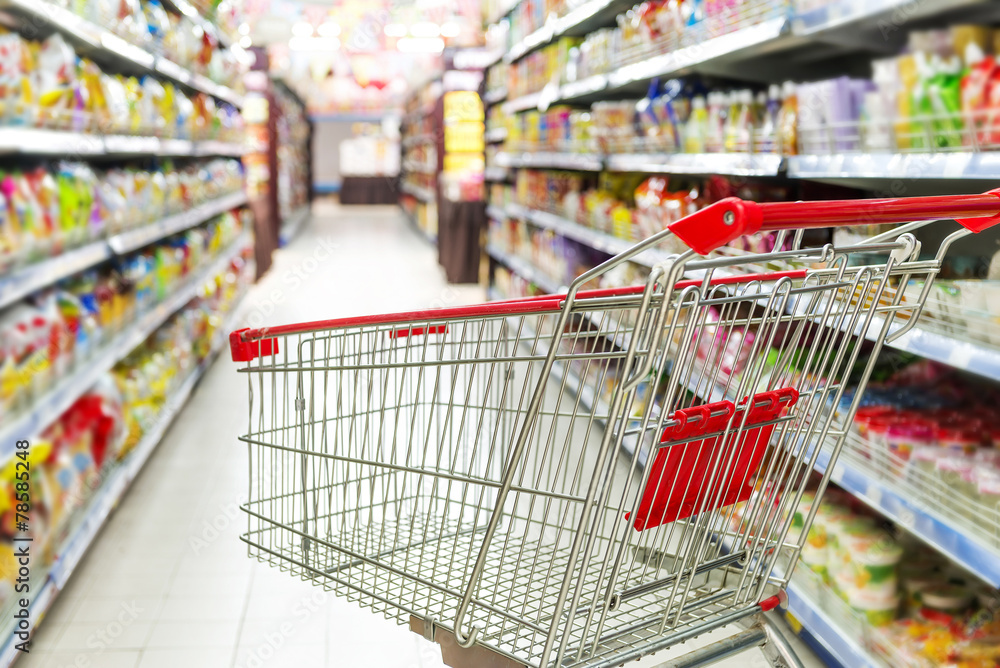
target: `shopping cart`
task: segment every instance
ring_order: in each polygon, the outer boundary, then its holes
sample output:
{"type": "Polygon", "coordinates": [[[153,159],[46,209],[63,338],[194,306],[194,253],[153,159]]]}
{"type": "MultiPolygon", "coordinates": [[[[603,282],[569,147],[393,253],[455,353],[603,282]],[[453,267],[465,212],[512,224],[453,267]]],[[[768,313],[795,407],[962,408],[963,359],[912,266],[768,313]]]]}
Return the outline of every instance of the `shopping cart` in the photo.
{"type": "MultiPolygon", "coordinates": [[[[753,203],[728,198],[687,218],[579,277],[564,294],[444,309],[340,319],[232,332],[232,355],[248,378],[250,479],[246,535],[250,554],[399,621],[441,644],[452,665],[615,666],[734,622],[750,628],[688,656],[688,663],[705,663],[768,639],[756,620],[779,603],[819,503],[805,511],[804,530],[791,528],[821,446],[833,451],[816,493],[821,496],[883,341],[912,328],[947,249],[957,238],[996,224],[1000,215],[1000,190],[982,195],[805,203],[753,203]],[[582,286],[674,234],[692,249],[655,266],[643,287],[582,290],[582,286]],[[740,275],[732,270],[748,258],[698,257],[756,230],[779,231],[774,252],[752,256],[755,265],[794,267],[768,274],[740,275]],[[919,221],[849,247],[802,248],[803,228],[919,221]],[[922,259],[914,229],[928,220],[955,218],[965,227],[945,238],[933,259],[922,259]]],[[[781,643],[764,645],[784,655],[781,643]]]]}

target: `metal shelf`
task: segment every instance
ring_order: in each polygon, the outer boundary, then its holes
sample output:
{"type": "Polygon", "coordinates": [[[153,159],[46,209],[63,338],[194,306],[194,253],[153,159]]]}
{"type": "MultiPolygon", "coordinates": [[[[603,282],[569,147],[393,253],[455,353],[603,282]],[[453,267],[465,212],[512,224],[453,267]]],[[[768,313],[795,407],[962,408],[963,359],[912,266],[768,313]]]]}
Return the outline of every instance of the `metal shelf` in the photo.
{"type": "Polygon", "coordinates": [[[436,246],[437,242],[436,237],[430,234],[430,233],[420,226],[414,215],[413,215],[404,207],[400,207],[406,219],[420,238],[428,243],[432,246],[436,246]]]}
{"type": "Polygon", "coordinates": [[[555,26],[558,21],[554,19],[548,21],[542,27],[527,35],[518,42],[511,46],[503,56],[503,61],[509,64],[521,58],[528,53],[552,41],[556,35],[555,26]]]}
{"type": "Polygon", "coordinates": [[[298,234],[306,220],[310,217],[311,207],[308,203],[291,214],[284,222],[280,231],[280,242],[281,246],[286,246],[298,234]]]}
{"type": "Polygon", "coordinates": [[[990,0],[936,0],[932,3],[914,3],[910,0],[841,0],[795,15],[792,20],[792,30],[797,36],[812,37],[842,29],[850,29],[863,22],[874,28],[880,15],[890,15],[892,20],[891,25],[893,29],[901,28],[903,24],[955,9],[986,5],[990,0]]]}
{"type": "Polygon", "coordinates": [[[560,292],[562,288],[557,281],[542,272],[531,263],[506,252],[492,244],[487,244],[485,249],[487,254],[506,266],[512,271],[527,280],[537,285],[546,292],[554,294],[560,292]]]}
{"type": "Polygon", "coordinates": [[[0,309],[40,289],[109,259],[115,254],[122,254],[139,248],[193,226],[246,202],[246,194],[239,192],[199,206],[189,211],[166,218],[150,225],[116,235],[106,240],[100,240],[9,272],[0,277],[0,309]]]}
{"type": "Polygon", "coordinates": [[[879,661],[849,633],[841,628],[820,603],[814,600],[800,583],[796,583],[795,575],[785,589],[788,598],[786,609],[802,626],[814,640],[820,644],[841,666],[853,668],[885,668],[883,663],[879,661]]]}
{"type": "Polygon", "coordinates": [[[0,279],[0,309],[42,288],[106,260],[112,256],[112,252],[106,241],[98,241],[10,272],[4,272],[4,276],[0,279]]]}
{"type": "Polygon", "coordinates": [[[50,2],[34,0],[1,0],[0,8],[27,18],[35,28],[46,26],[61,33],[77,47],[79,55],[88,56],[104,62],[110,62],[119,67],[134,73],[159,74],[191,89],[208,94],[239,107],[244,103],[242,97],[229,88],[216,83],[177,64],[134,44],[64,8],[50,2]]]}
{"type": "Polygon", "coordinates": [[[14,454],[16,440],[34,436],[43,430],[64,412],[105,373],[146,339],[173,314],[194,298],[207,280],[224,270],[235,255],[251,238],[248,232],[243,232],[234,243],[206,267],[187,280],[168,298],[139,316],[134,323],[107,343],[88,360],[79,363],[77,368],[60,379],[58,385],[33,401],[31,410],[6,418],[0,429],[0,462],[9,460],[14,454]]]}
{"type": "Polygon", "coordinates": [[[435,201],[435,196],[432,190],[422,188],[406,183],[402,183],[400,189],[402,192],[410,195],[423,202],[427,203],[435,201]]]}
{"type": "MultiPolygon", "coordinates": [[[[228,332],[236,328],[245,302],[241,297],[212,342],[211,351],[168,400],[159,413],[160,418],[120,466],[113,470],[94,497],[88,502],[85,514],[60,547],[56,561],[52,565],[41,588],[32,600],[29,614],[34,623],[33,633],[47,610],[63,588],[104,524],[163,437],[199,382],[228,341],[228,332]]],[[[16,639],[9,638],[0,652],[0,666],[10,666],[19,654],[15,648],[16,639]]]]}
{"type": "Polygon", "coordinates": [[[608,79],[606,74],[597,74],[578,81],[566,83],[561,86],[559,92],[559,96],[561,100],[567,101],[589,96],[595,95],[605,90],[608,84],[608,79]]]}
{"type": "Polygon", "coordinates": [[[414,161],[404,161],[403,165],[403,169],[412,173],[424,174],[426,175],[431,174],[435,174],[437,171],[435,166],[425,164],[414,161]]]}
{"type": "Polygon", "coordinates": [[[940,179],[993,180],[1000,179],[1000,152],[948,152],[935,154],[925,153],[876,153],[833,155],[795,155],[787,158],[789,176],[794,178],[835,180],[864,179],[940,179]]]}
{"type": "Polygon", "coordinates": [[[502,110],[506,113],[510,113],[538,108],[542,96],[542,92],[536,92],[527,95],[512,99],[508,99],[503,105],[502,110]]]}
{"type": "Polygon", "coordinates": [[[503,142],[507,136],[507,129],[503,127],[499,127],[485,131],[484,138],[487,143],[496,143],[503,142]]]}
{"type": "Polygon", "coordinates": [[[163,219],[156,223],[116,235],[108,239],[108,245],[113,253],[121,255],[136,250],[161,239],[185,230],[246,203],[248,198],[243,191],[222,197],[189,210],[163,219]]]}
{"type": "Polygon", "coordinates": [[[741,176],[776,176],[783,169],[783,159],[780,155],[770,154],[728,153],[702,153],[698,154],[684,153],[632,153],[607,155],[607,169],[613,171],[632,172],[684,174],[721,174],[741,176]]]}
{"type": "Polygon", "coordinates": [[[601,171],[603,167],[603,157],[597,154],[550,152],[522,152],[518,153],[498,152],[495,161],[498,166],[507,167],[551,168],[584,171],[601,171]]]}
{"type": "Polygon", "coordinates": [[[503,167],[526,167],[568,169],[584,171],[600,171],[605,168],[612,171],[629,172],[689,174],[724,174],[748,176],[777,176],[784,167],[784,160],[781,156],[773,154],[729,153],[622,153],[607,155],[592,153],[540,152],[497,152],[496,164],[503,167]]]}
{"type": "MultiPolygon", "coordinates": [[[[552,230],[561,236],[572,239],[602,252],[614,255],[630,250],[634,243],[582,225],[552,213],[529,208],[518,204],[511,204],[502,210],[504,216],[524,219],[540,227],[552,230]]],[[[651,268],[667,259],[668,254],[652,250],[646,250],[633,257],[631,261],[651,268]]]]}
{"type": "Polygon", "coordinates": [[[585,34],[602,24],[610,24],[622,3],[617,0],[590,0],[583,3],[563,16],[557,18],[553,16],[540,28],[527,35],[511,47],[503,57],[504,62],[511,63],[521,58],[532,51],[551,42],[562,35],[573,33],[578,35],[585,34]]]}
{"type": "Polygon", "coordinates": [[[157,137],[122,135],[104,135],[72,131],[12,126],[0,127],[0,154],[82,156],[152,155],[171,156],[205,156],[218,155],[236,157],[241,156],[247,151],[242,144],[216,141],[195,141],[179,139],[162,139],[157,137]]]}
{"type": "Polygon", "coordinates": [[[410,136],[405,138],[401,141],[401,145],[405,148],[415,145],[433,142],[435,135],[429,133],[410,136]]]}
{"type": "Polygon", "coordinates": [[[786,17],[779,17],[683,48],[653,56],[641,61],[620,67],[608,74],[608,89],[615,89],[663,76],[687,73],[694,67],[725,59],[739,59],[744,56],[770,47],[788,33],[790,23],[786,17]]]}
{"type": "Polygon", "coordinates": [[[484,171],[484,181],[502,182],[508,180],[509,174],[507,168],[499,166],[487,166],[484,171]]]}
{"type": "MultiPolygon", "coordinates": [[[[555,100],[549,100],[551,104],[608,91],[614,91],[658,77],[688,73],[699,66],[719,63],[725,61],[739,61],[752,54],[774,49],[789,32],[790,22],[786,17],[778,17],[687,47],[663,53],[652,55],[637,62],[621,66],[605,74],[598,74],[579,81],[563,84],[555,100]]],[[[503,106],[506,112],[521,111],[537,107],[543,93],[535,93],[510,100],[503,106]]]]}
{"type": "Polygon", "coordinates": [[[507,87],[497,89],[488,91],[483,95],[483,102],[487,105],[493,105],[506,100],[508,94],[507,87]]]}

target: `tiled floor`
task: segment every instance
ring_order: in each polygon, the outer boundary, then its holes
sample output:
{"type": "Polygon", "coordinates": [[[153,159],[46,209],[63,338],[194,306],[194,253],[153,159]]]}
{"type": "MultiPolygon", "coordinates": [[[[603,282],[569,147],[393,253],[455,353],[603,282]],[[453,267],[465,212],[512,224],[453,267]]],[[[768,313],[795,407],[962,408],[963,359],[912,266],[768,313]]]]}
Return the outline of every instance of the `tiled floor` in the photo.
{"type": "MultiPolygon", "coordinates": [[[[438,647],[403,628],[274,569],[249,560],[238,536],[246,523],[238,509],[247,485],[246,452],[236,438],[246,428],[246,386],[225,354],[214,365],[42,623],[31,653],[17,662],[17,668],[280,668],[324,666],[350,668],[422,668],[442,665],[438,647]]],[[[477,302],[484,298],[481,288],[446,286],[436,263],[436,251],[413,233],[394,207],[345,208],[317,205],[312,222],[289,248],[280,253],[270,273],[253,291],[246,321],[252,325],[477,302]]],[[[666,657],[658,656],[642,665],[655,665],[666,657]]],[[[731,665],[750,665],[744,657],[731,665]]]]}

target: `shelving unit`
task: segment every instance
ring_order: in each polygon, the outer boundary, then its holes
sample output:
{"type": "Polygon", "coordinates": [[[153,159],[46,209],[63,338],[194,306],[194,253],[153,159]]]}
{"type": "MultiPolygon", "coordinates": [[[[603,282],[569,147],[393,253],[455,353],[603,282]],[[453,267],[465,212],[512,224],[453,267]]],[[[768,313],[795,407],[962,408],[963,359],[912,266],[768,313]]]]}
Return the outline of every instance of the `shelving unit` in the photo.
{"type": "MultiPolygon", "coordinates": [[[[82,558],[94,541],[110,515],[118,505],[218,354],[228,345],[228,332],[239,327],[245,302],[241,296],[213,340],[210,353],[169,398],[161,410],[157,421],[123,462],[103,480],[100,490],[90,499],[79,520],[56,552],[58,556],[41,583],[41,588],[32,587],[32,602],[28,612],[36,627],[68,581],[82,558]]],[[[10,666],[20,653],[15,649],[16,638],[8,637],[0,651],[0,665],[10,666]]],[[[204,272],[203,277],[209,276],[211,272],[204,272]]]]}
{"type": "Polygon", "coordinates": [[[407,104],[401,127],[401,169],[399,191],[403,196],[399,199],[400,205],[410,221],[424,239],[436,244],[439,221],[438,200],[439,173],[442,166],[441,154],[444,150],[443,133],[443,119],[439,101],[444,86],[439,76],[432,79],[425,87],[421,88],[407,104]]]}
{"type": "Polygon", "coordinates": [[[203,75],[192,72],[165,58],[136,45],[56,4],[43,0],[1,0],[0,7],[29,21],[32,26],[43,27],[59,32],[76,46],[82,54],[103,62],[109,62],[124,70],[139,74],[156,74],[167,78],[189,89],[207,94],[238,107],[242,106],[242,96],[226,86],[215,83],[203,75]]]}
{"type": "MultiPolygon", "coordinates": [[[[698,74],[715,79],[761,84],[816,80],[859,71],[848,55],[862,53],[869,59],[897,53],[905,43],[908,30],[957,24],[996,24],[997,6],[984,0],[945,0],[933,3],[913,3],[906,0],[832,0],[820,8],[796,14],[790,3],[752,25],[743,26],[732,32],[643,57],[616,54],[609,70],[572,81],[549,80],[543,89],[513,97],[496,87],[483,99],[501,111],[491,117],[495,124],[507,115],[567,105],[586,112],[593,102],[641,98],[654,80],[698,74]],[[825,58],[824,69],[813,72],[809,69],[825,58]],[[844,64],[837,63],[835,54],[845,54],[844,64]]],[[[976,193],[992,188],[1000,177],[1000,151],[976,151],[965,145],[931,152],[840,150],[826,154],[716,153],[596,152],[596,139],[587,144],[559,135],[562,150],[509,143],[497,146],[484,174],[488,182],[511,182],[519,169],[707,176],[758,177],[804,189],[818,186],[794,182],[812,181],[883,192],[902,179],[909,194],[963,190],[976,193]]],[[[1000,549],[987,533],[954,521],[917,493],[842,455],[832,473],[832,481],[889,520],[992,585],[1000,588],[1000,549]]],[[[851,625],[838,618],[808,585],[794,579],[788,588],[788,610],[826,660],[845,666],[893,666],[868,648],[851,625]]],[[[1000,383],[1000,347],[950,333],[929,317],[887,345],[1000,383]]],[[[492,186],[504,199],[492,201],[486,212],[495,220],[517,219],[606,254],[616,254],[631,246],[629,242],[551,213],[510,203],[513,190],[492,186]]],[[[615,24],[615,16],[631,7],[598,0],[580,4],[578,14],[550,20],[511,45],[503,60],[510,65],[564,35],[580,35],[615,24]]],[[[558,292],[562,287],[531,263],[489,243],[485,249],[491,260],[546,292],[558,292]]],[[[574,396],[587,395],[588,384],[557,366],[556,372],[574,396]]],[[[705,402],[723,399],[723,386],[698,387],[705,402]]],[[[667,253],[645,252],[634,261],[648,267],[664,259],[667,253]]],[[[504,127],[488,131],[487,138],[497,144],[508,140],[504,127]]],[[[829,461],[829,452],[820,452],[816,470],[824,471],[829,461]]],[[[491,298],[509,297],[491,289],[491,298]]],[[[877,321],[869,331],[872,336],[879,328],[877,321]]]]}
{"type": "Polygon", "coordinates": [[[155,223],[121,233],[104,240],[96,241],[51,258],[28,265],[0,276],[0,309],[31,293],[90,267],[110,259],[115,255],[125,254],[199,224],[219,214],[245,204],[247,200],[243,192],[231,194],[163,219],[155,223]]]}
{"type": "MultiPolygon", "coordinates": [[[[512,204],[502,209],[494,206],[487,209],[487,214],[495,218],[506,217],[523,219],[536,226],[552,230],[561,236],[575,240],[597,250],[613,255],[627,251],[634,243],[584,226],[555,214],[518,205],[512,204]]],[[[632,261],[650,268],[668,258],[667,254],[651,249],[637,254],[632,261]]]]}
{"type": "Polygon", "coordinates": [[[247,151],[243,144],[211,140],[197,141],[182,139],[169,139],[150,136],[105,135],[70,131],[14,127],[0,127],[0,154],[47,155],[90,157],[110,156],[108,157],[147,155],[181,157],[219,156],[240,157],[247,151]]]}
{"type": "Polygon", "coordinates": [[[310,206],[306,205],[293,212],[289,217],[284,220],[280,233],[280,242],[282,246],[287,245],[291,240],[295,238],[310,215],[310,206]]]}
{"type": "Polygon", "coordinates": [[[501,152],[496,155],[495,163],[497,167],[514,168],[548,168],[590,171],[601,171],[604,167],[603,156],[597,154],[546,152],[531,152],[513,153],[501,152]]]}
{"type": "Polygon", "coordinates": [[[496,143],[503,142],[507,136],[507,132],[506,128],[498,127],[486,131],[485,136],[485,141],[488,143],[496,143]]]}
{"type": "Polygon", "coordinates": [[[60,416],[103,375],[141,343],[171,316],[198,294],[199,289],[211,277],[223,270],[232,260],[236,253],[250,241],[250,233],[244,232],[231,246],[207,266],[188,279],[172,294],[165,300],[141,315],[126,329],[115,336],[94,354],[66,376],[60,379],[57,385],[40,397],[35,398],[30,409],[12,416],[5,416],[4,423],[0,428],[0,462],[7,462],[15,453],[14,444],[16,440],[36,435],[60,416]]]}
{"type": "Polygon", "coordinates": [[[429,203],[435,201],[434,193],[430,189],[423,188],[407,183],[403,183],[400,187],[401,191],[405,193],[413,196],[418,200],[425,203],[429,203]]]}

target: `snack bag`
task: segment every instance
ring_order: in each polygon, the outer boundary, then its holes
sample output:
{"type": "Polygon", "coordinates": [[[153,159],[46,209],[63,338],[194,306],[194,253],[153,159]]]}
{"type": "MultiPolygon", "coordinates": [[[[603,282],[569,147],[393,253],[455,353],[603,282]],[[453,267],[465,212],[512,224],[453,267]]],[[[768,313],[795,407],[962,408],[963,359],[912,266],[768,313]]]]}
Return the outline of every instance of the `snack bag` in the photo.
{"type": "Polygon", "coordinates": [[[72,108],[73,90],[76,85],[76,54],[60,33],[54,33],[38,46],[37,62],[31,72],[35,81],[34,86],[37,91],[39,111],[44,124],[52,123],[63,124],[68,120],[67,112],[72,108]]]}
{"type": "Polygon", "coordinates": [[[40,213],[46,233],[51,240],[50,253],[57,254],[65,247],[67,239],[66,231],[60,225],[61,216],[58,185],[54,177],[45,168],[39,167],[25,175],[28,185],[32,190],[38,203],[40,213]]]}
{"type": "Polygon", "coordinates": [[[158,50],[162,50],[164,39],[171,29],[171,25],[167,14],[159,0],[146,0],[142,7],[148,33],[148,38],[154,49],[158,50]]]}
{"type": "Polygon", "coordinates": [[[0,35],[0,106],[0,113],[8,124],[29,124],[33,122],[34,105],[33,88],[27,75],[30,58],[26,41],[18,34],[4,31],[0,35]]]}
{"type": "Polygon", "coordinates": [[[51,255],[52,242],[50,232],[45,227],[38,202],[23,174],[13,173],[5,175],[0,183],[0,189],[6,197],[9,215],[20,233],[23,247],[22,258],[29,261],[51,255]]]}
{"type": "Polygon", "coordinates": [[[163,86],[154,77],[146,76],[141,79],[142,96],[138,103],[138,109],[144,133],[162,134],[165,121],[161,113],[164,102],[165,94],[163,86]]]}
{"type": "Polygon", "coordinates": [[[6,197],[0,192],[0,272],[4,272],[18,264],[21,247],[20,231],[18,227],[16,218],[10,215],[6,197]]]}
{"type": "Polygon", "coordinates": [[[104,132],[120,132],[127,131],[131,124],[131,108],[124,77],[102,74],[99,77],[101,93],[99,99],[102,104],[95,109],[99,126],[104,132]]]}

